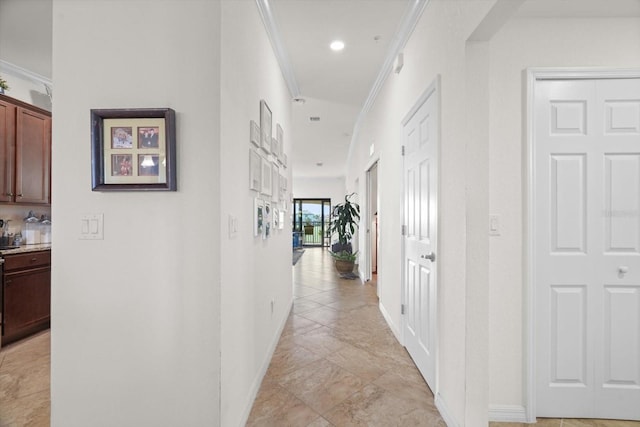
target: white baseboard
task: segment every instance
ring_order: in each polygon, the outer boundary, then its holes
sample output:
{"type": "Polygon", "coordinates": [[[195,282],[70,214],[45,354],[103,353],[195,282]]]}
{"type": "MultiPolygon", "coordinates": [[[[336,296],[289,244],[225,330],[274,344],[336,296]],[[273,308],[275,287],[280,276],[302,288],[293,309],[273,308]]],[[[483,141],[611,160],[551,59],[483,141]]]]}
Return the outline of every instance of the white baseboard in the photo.
{"type": "Polygon", "coordinates": [[[243,426],[247,423],[249,416],[262,382],[270,364],[274,352],[280,339],[283,330],[293,305],[293,298],[289,304],[289,310],[286,311],[287,315],[284,316],[276,334],[264,358],[260,369],[256,375],[249,390],[249,399],[242,415],[242,421],[239,425],[243,426]]]}
{"type": "Polygon", "coordinates": [[[383,316],[387,324],[398,341],[401,345],[404,345],[402,337],[402,335],[397,327],[393,322],[389,314],[382,303],[383,302],[379,302],[379,309],[383,316]]]}
{"type": "Polygon", "coordinates": [[[526,414],[526,410],[524,406],[516,405],[489,405],[489,421],[504,422],[513,422],[528,423],[526,414]]]}
{"type": "Polygon", "coordinates": [[[437,392],[434,401],[435,405],[443,419],[448,427],[460,427],[460,425],[451,414],[447,407],[446,403],[440,394],[437,392]]]}

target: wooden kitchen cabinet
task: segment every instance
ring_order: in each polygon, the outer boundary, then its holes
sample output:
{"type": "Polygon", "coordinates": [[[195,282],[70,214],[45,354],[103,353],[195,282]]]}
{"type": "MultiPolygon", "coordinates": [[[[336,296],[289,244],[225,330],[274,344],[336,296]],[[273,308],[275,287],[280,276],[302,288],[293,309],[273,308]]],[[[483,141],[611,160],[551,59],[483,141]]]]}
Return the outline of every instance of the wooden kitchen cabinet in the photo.
{"type": "Polygon", "coordinates": [[[51,124],[51,117],[49,112],[0,94],[0,153],[2,157],[0,168],[0,202],[9,202],[31,204],[50,204],[51,124]]]}
{"type": "Polygon", "coordinates": [[[39,331],[49,328],[50,324],[51,278],[50,257],[50,251],[39,251],[5,256],[2,293],[2,345],[18,340],[39,331]]]}

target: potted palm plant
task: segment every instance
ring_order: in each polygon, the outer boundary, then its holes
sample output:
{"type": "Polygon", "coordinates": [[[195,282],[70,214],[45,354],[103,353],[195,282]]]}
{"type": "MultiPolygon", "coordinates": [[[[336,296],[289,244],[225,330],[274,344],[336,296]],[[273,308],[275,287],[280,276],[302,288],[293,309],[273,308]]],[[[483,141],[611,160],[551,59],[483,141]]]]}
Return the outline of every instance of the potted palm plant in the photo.
{"type": "Polygon", "coordinates": [[[338,241],[332,245],[331,253],[335,261],[336,268],[339,273],[351,273],[353,270],[357,254],[353,252],[351,241],[355,232],[358,228],[360,216],[360,208],[358,204],[349,200],[355,193],[345,196],[345,202],[335,205],[332,210],[330,232],[338,235],[338,241]]]}

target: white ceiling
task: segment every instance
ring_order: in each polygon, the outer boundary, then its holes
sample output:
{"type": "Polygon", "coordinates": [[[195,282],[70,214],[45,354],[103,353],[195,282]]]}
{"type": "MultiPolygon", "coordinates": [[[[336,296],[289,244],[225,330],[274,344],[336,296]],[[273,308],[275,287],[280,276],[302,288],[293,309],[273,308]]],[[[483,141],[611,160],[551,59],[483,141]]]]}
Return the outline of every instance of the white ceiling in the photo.
{"type": "Polygon", "coordinates": [[[280,37],[289,57],[301,96],[307,102],[293,105],[292,130],[293,151],[291,156],[294,177],[344,177],[348,150],[357,117],[378,75],[409,2],[405,0],[269,0],[280,37]],[[337,38],[345,43],[344,51],[334,53],[328,45],[337,38]],[[310,116],[320,117],[320,122],[310,122],[310,116]]]}
{"type": "MultiPolygon", "coordinates": [[[[318,177],[339,177],[345,174],[346,159],[355,123],[397,34],[401,22],[414,0],[268,0],[284,47],[288,54],[304,104],[294,103],[292,107],[292,129],[285,130],[285,143],[292,147],[290,162],[293,166],[293,176],[318,177]],[[329,43],[338,37],[346,43],[345,50],[337,54],[329,49],[329,43]],[[309,122],[309,116],[321,117],[319,122],[309,122]],[[323,167],[315,166],[322,161],[323,167]]],[[[51,0],[0,0],[0,58],[46,77],[51,78],[51,0]]],[[[640,0],[526,0],[515,13],[515,17],[640,17],[640,0]]]]}

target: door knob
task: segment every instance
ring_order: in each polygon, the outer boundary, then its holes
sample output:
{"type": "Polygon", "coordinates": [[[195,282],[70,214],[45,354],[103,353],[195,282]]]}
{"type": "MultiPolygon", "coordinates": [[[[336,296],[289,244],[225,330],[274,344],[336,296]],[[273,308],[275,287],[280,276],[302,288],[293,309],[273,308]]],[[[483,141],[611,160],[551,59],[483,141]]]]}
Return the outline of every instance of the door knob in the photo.
{"type": "Polygon", "coordinates": [[[431,262],[435,262],[435,253],[432,252],[427,255],[421,255],[422,260],[423,259],[427,259],[431,261],[431,262]]]}

